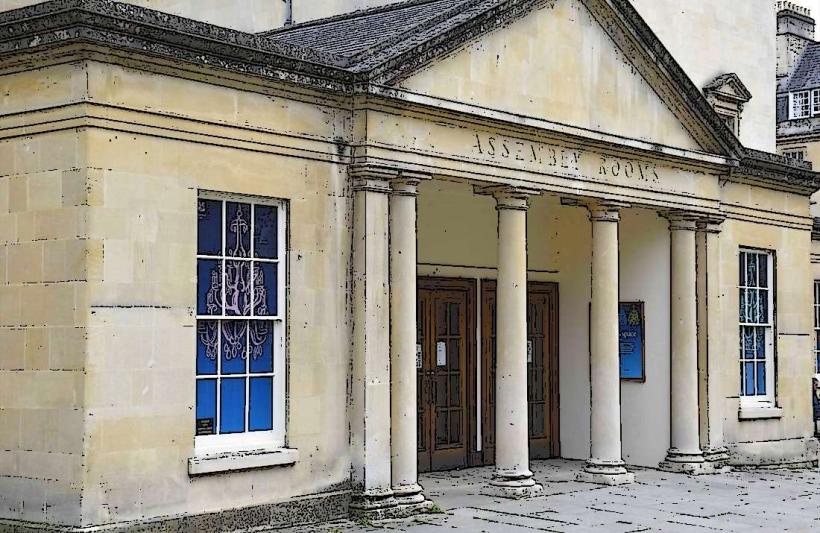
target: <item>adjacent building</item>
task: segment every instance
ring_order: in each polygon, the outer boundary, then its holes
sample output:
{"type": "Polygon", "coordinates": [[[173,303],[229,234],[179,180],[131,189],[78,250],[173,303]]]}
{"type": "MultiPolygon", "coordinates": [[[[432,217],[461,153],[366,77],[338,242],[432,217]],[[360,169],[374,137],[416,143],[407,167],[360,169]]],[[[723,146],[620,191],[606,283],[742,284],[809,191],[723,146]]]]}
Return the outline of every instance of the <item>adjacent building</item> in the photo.
{"type": "Polygon", "coordinates": [[[0,527],[28,530],[215,530],[319,521],[344,516],[407,516],[430,508],[418,472],[496,465],[484,489],[505,497],[536,497],[542,489],[528,467],[532,459],[560,457],[585,461],[582,480],[606,484],[631,483],[636,464],[690,474],[720,474],[728,467],[817,465],[810,381],[815,371],[812,304],[812,198],[820,183],[809,163],[775,154],[774,47],[775,11],[769,0],[725,1],[625,0],[412,0],[375,6],[337,1],[314,13],[308,1],[225,2],[68,0],[6,2],[0,19],[0,527]]]}
{"type": "MultiPolygon", "coordinates": [[[[789,2],[778,1],[777,60],[777,134],[778,152],[796,161],[820,162],[820,44],[815,39],[815,22],[810,10],[789,2]]],[[[814,306],[816,371],[820,375],[820,207],[817,194],[812,198],[812,212],[815,221],[814,225],[812,251],[812,267],[815,280],[814,287],[814,306]]],[[[820,402],[817,413],[820,417],[820,402]]]]}

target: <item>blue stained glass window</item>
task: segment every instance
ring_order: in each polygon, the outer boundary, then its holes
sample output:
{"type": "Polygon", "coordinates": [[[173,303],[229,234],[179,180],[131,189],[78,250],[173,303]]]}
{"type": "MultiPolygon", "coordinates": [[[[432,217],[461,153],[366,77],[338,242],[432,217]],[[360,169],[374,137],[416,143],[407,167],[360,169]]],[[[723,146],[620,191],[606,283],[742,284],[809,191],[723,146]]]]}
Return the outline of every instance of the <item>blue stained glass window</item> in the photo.
{"type": "Polygon", "coordinates": [[[221,380],[220,401],[220,433],[224,434],[245,432],[245,378],[225,378],[221,380]]]}
{"type": "Polygon", "coordinates": [[[255,273],[254,286],[255,290],[254,299],[254,311],[257,316],[276,316],[278,311],[277,307],[278,283],[278,265],[274,263],[255,263],[255,273]]]}
{"type": "Polygon", "coordinates": [[[747,254],[746,286],[757,287],[758,285],[758,263],[755,255],[751,254],[747,254]]]}
{"type": "Polygon", "coordinates": [[[196,436],[244,433],[248,431],[273,431],[276,442],[282,442],[282,428],[273,428],[274,375],[276,348],[282,345],[281,331],[277,322],[283,323],[283,317],[278,316],[279,276],[284,274],[285,265],[279,266],[282,258],[280,232],[286,220],[283,207],[204,198],[198,201],[196,365],[196,436]]]}
{"type": "Polygon", "coordinates": [[[759,298],[758,311],[757,322],[761,324],[766,324],[768,321],[769,313],[768,304],[769,306],[768,297],[768,291],[758,291],[758,300],[759,298]]]}
{"type": "Polygon", "coordinates": [[[226,202],[225,230],[226,240],[225,255],[231,257],[240,257],[245,258],[250,257],[251,213],[250,205],[246,204],[231,202],[226,202]]]}
{"type": "Polygon", "coordinates": [[[768,281],[768,256],[764,254],[760,254],[756,257],[758,258],[758,263],[759,287],[768,288],[769,284],[768,281]]]}
{"type": "Polygon", "coordinates": [[[233,321],[222,321],[221,358],[221,374],[241,374],[246,372],[245,363],[247,356],[247,333],[248,323],[244,321],[231,320],[233,321]]]}
{"type": "Polygon", "coordinates": [[[272,377],[250,378],[249,423],[249,431],[267,431],[272,429],[272,377]]]}
{"type": "Polygon", "coordinates": [[[755,384],[754,365],[753,361],[744,363],[745,367],[745,376],[744,395],[755,395],[755,384]]]}
{"type": "Polygon", "coordinates": [[[197,375],[215,375],[217,371],[218,340],[219,330],[217,321],[199,321],[197,324],[197,375]]]}
{"type": "Polygon", "coordinates": [[[764,328],[755,328],[756,356],[759,359],[765,359],[766,351],[766,336],[764,328]]]}
{"type": "Polygon", "coordinates": [[[197,313],[200,315],[222,315],[221,303],[222,299],[221,275],[220,260],[199,259],[197,266],[197,313]]]}
{"type": "Polygon", "coordinates": [[[225,266],[226,270],[225,281],[225,314],[229,316],[249,316],[251,308],[251,263],[247,261],[233,261],[227,260],[225,266]]]}
{"type": "Polygon", "coordinates": [[[739,316],[741,322],[747,322],[746,301],[747,294],[746,293],[747,291],[741,288],[739,298],[739,316]]]}
{"type": "Polygon", "coordinates": [[[756,395],[766,395],[766,367],[765,362],[757,362],[757,372],[756,376],[757,380],[757,384],[756,395]]]}
{"type": "Polygon", "coordinates": [[[217,200],[208,200],[198,199],[198,255],[221,255],[222,249],[222,202],[217,200]]]}
{"type": "Polygon", "coordinates": [[[277,259],[278,244],[277,208],[272,206],[255,205],[254,208],[254,257],[258,258],[277,259]]]}
{"type": "Polygon", "coordinates": [[[197,380],[196,385],[196,435],[210,435],[215,433],[216,423],[216,379],[209,379],[207,380],[197,380]]]}
{"type": "Polygon", "coordinates": [[[250,345],[250,373],[260,373],[273,372],[273,332],[274,326],[272,322],[262,321],[253,321],[250,325],[249,341],[250,345]]]}

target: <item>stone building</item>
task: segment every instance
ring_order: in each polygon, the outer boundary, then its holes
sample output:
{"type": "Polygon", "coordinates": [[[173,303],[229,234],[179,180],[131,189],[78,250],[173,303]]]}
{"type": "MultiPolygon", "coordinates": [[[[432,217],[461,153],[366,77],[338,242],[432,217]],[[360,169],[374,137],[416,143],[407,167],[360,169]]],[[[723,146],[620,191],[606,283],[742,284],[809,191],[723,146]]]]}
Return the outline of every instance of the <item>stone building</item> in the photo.
{"type": "Polygon", "coordinates": [[[208,530],[314,521],[347,515],[402,516],[429,506],[417,472],[495,464],[485,490],[512,498],[539,494],[528,461],[556,456],[587,461],[582,479],[607,485],[632,482],[631,464],[699,475],[737,467],[817,464],[812,418],[811,196],[820,186],[810,164],[775,155],[774,44],[759,38],[775,32],[775,11],[769,0],[743,2],[652,0],[412,0],[345,14],[363,3],[327,2],[330,18],[311,20],[309,2],[195,0],[57,0],[45,3],[5,0],[0,22],[0,525],[20,531],[60,526],[67,530],[208,530]]]}
{"type": "MultiPolygon", "coordinates": [[[[820,44],[815,39],[815,21],[810,11],[791,2],[778,1],[777,6],[778,11],[777,48],[777,142],[779,153],[797,161],[820,162],[820,44]]],[[[811,210],[814,220],[812,251],[812,270],[815,281],[814,288],[815,370],[820,375],[820,206],[818,202],[820,195],[815,194],[812,199],[811,210]]]]}

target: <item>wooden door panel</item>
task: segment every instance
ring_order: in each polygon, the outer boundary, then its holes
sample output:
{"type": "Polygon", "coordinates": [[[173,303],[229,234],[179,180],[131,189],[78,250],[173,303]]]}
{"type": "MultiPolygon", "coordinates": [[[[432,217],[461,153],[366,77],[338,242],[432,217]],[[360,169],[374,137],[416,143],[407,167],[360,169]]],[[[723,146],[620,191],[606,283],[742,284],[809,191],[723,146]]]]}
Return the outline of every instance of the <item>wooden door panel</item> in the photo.
{"type": "Polygon", "coordinates": [[[421,278],[419,282],[419,343],[422,348],[422,367],[417,374],[419,390],[418,400],[419,424],[419,471],[444,470],[467,466],[470,435],[468,391],[468,357],[473,345],[471,339],[474,335],[474,287],[470,281],[421,278]]]}
{"type": "MultiPolygon", "coordinates": [[[[557,285],[548,283],[530,283],[528,289],[527,315],[528,347],[527,381],[530,457],[534,459],[555,457],[559,455],[558,416],[557,285]]],[[[495,358],[496,354],[495,317],[496,286],[494,281],[489,280],[482,283],[482,365],[483,373],[482,388],[483,457],[484,464],[494,464],[495,426],[495,358]]]]}

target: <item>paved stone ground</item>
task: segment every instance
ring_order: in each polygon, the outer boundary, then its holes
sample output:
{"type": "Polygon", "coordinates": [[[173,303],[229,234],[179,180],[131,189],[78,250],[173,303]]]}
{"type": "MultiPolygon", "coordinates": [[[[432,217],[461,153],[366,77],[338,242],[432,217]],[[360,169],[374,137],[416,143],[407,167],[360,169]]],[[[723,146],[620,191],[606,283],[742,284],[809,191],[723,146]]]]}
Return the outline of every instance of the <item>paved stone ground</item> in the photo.
{"type": "Polygon", "coordinates": [[[666,532],[761,531],[820,531],[820,470],[770,470],[732,473],[716,476],[692,477],[636,468],[636,484],[619,487],[604,487],[576,482],[573,477],[583,463],[560,460],[535,462],[532,466],[538,480],[544,484],[546,496],[526,501],[512,501],[480,495],[480,487],[493,471],[489,467],[455,472],[423,475],[421,481],[428,494],[445,512],[409,520],[372,524],[344,522],[285,530],[289,533],[321,532],[326,533],[388,531],[407,531],[411,533],[443,532],[450,530],[480,533],[580,532],[584,531],[615,532],[660,531],[666,532]]]}

